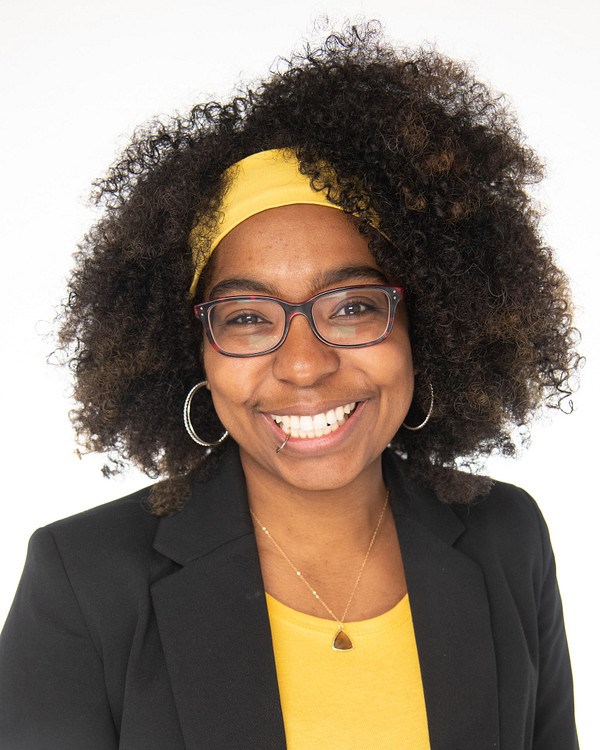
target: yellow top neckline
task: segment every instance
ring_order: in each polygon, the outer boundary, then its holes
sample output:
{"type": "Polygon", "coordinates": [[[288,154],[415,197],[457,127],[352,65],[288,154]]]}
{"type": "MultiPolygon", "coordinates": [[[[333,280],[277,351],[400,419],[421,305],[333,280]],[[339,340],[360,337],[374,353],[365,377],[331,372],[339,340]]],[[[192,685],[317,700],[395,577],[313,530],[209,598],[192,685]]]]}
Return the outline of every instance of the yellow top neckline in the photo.
{"type": "MultiPolygon", "coordinates": [[[[381,614],[371,618],[355,621],[345,621],[344,625],[352,628],[353,637],[369,634],[375,632],[380,632],[409,620],[411,616],[408,595],[407,593],[392,608],[381,614]]],[[[319,617],[301,612],[282,603],[267,592],[265,592],[269,611],[277,617],[292,624],[323,633],[329,634],[336,624],[334,620],[319,617]]]]}

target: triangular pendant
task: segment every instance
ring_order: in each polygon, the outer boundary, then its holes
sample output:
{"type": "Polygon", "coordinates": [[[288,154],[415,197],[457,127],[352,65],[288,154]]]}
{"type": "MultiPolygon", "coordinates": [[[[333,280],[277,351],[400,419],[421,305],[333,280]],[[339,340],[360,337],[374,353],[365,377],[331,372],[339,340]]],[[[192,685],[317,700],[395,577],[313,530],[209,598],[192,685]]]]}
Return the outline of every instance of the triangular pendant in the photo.
{"type": "Polygon", "coordinates": [[[342,627],[340,627],[333,641],[332,648],[337,651],[345,651],[353,649],[353,644],[351,640],[347,634],[342,627]]]}

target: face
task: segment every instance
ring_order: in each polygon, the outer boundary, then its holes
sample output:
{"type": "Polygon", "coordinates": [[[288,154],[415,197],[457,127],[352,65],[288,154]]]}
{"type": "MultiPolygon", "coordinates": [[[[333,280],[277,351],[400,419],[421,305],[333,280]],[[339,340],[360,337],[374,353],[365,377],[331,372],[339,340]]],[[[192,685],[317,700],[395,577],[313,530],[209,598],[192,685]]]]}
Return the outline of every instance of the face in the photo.
{"type": "MultiPolygon", "coordinates": [[[[334,348],[317,340],[304,316],[293,317],[286,340],[275,352],[250,358],[233,358],[218,353],[204,340],[204,367],[217,415],[238,445],[246,476],[259,476],[302,490],[324,490],[345,487],[379,466],[381,453],[399,428],[411,404],[413,389],[413,370],[406,312],[401,302],[391,334],[379,344],[355,349],[334,348]],[[332,411],[339,416],[337,429],[318,437],[291,437],[279,455],[274,450],[285,441],[286,434],[274,417],[311,417],[302,423],[317,428],[332,411]]],[[[394,283],[398,280],[386,279],[368,249],[368,241],[342,211],[322,206],[294,205],[267,210],[242,222],[221,241],[214,254],[206,299],[239,294],[264,294],[299,303],[322,291],[346,285],[394,283]]]]}

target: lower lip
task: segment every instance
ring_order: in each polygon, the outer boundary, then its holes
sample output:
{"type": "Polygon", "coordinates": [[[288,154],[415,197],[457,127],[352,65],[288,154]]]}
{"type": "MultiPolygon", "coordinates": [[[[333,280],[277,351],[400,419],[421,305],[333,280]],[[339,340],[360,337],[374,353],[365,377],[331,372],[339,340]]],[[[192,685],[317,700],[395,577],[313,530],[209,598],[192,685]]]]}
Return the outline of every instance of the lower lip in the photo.
{"type": "MultiPolygon", "coordinates": [[[[310,438],[295,438],[290,436],[285,445],[285,453],[302,453],[311,454],[333,448],[344,441],[357,427],[367,402],[360,402],[347,420],[334,431],[320,437],[310,438]]],[[[275,447],[279,447],[286,439],[287,435],[270,416],[263,414],[261,415],[275,435],[277,442],[275,447]]]]}

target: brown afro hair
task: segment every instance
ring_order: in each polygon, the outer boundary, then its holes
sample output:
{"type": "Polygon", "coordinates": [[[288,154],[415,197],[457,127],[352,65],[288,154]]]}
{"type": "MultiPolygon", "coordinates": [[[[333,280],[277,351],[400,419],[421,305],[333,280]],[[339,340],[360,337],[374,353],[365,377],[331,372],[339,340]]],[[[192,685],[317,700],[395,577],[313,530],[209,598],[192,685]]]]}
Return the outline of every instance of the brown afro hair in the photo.
{"type": "MultiPolygon", "coordinates": [[[[349,27],[281,63],[264,83],[240,92],[226,104],[211,102],[195,106],[188,115],[156,122],[139,132],[105,178],[96,184],[95,199],[105,212],[80,245],[60,318],[59,343],[74,372],[77,407],[71,416],[83,449],[108,453],[107,475],[131,461],[160,482],[153,487],[150,504],[157,516],[177,512],[186,501],[192,477],[215,466],[224,449],[203,450],[189,439],[183,426],[182,407],[188,390],[202,378],[201,329],[193,317],[188,291],[194,270],[187,237],[199,216],[208,228],[218,212],[226,167],[261,149],[294,148],[305,173],[346,211],[362,216],[361,231],[370,232],[371,249],[382,270],[405,286],[417,380],[414,405],[406,421],[420,422],[429,402],[429,382],[435,390],[435,408],[428,426],[417,433],[400,429],[392,444],[405,458],[406,471],[450,502],[470,502],[489,487],[489,479],[456,470],[493,451],[513,454],[515,428],[521,433],[540,406],[560,407],[572,392],[568,382],[579,365],[567,283],[538,231],[540,214],[528,191],[543,176],[540,162],[527,145],[503,99],[473,77],[467,68],[429,49],[398,49],[384,39],[376,22],[359,27],[349,27]],[[375,210],[389,243],[369,229],[366,218],[375,210]],[[332,166],[334,178],[322,165],[332,166]]],[[[196,399],[193,420],[199,433],[213,440],[223,432],[209,400],[196,399]]]]}

